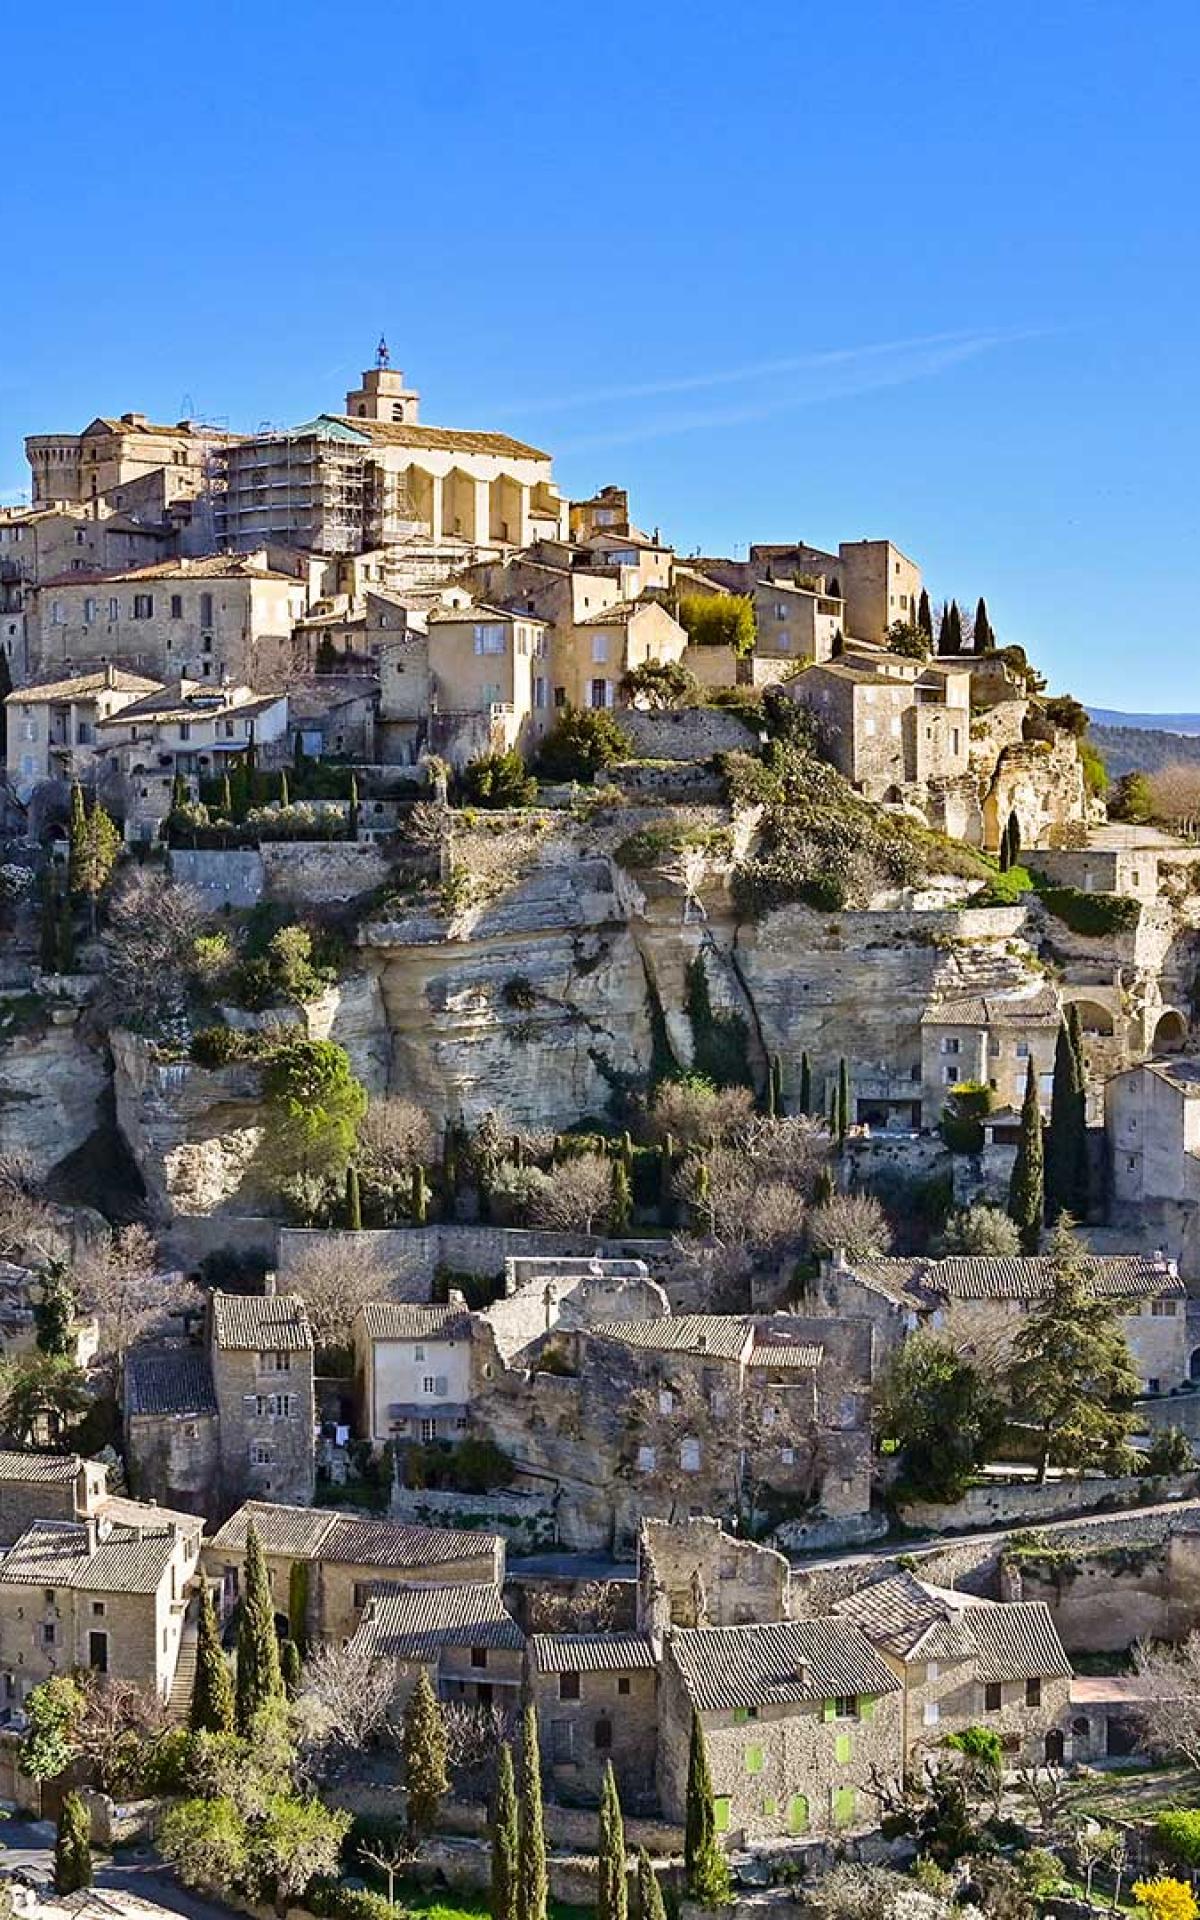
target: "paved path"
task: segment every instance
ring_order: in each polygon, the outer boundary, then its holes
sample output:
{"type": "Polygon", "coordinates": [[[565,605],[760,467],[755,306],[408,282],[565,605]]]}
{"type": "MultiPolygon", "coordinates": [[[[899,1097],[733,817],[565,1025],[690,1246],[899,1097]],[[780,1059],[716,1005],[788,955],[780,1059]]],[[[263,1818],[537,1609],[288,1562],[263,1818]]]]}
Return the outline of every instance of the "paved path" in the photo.
{"type": "MultiPolygon", "coordinates": [[[[97,1861],[96,1886],[128,1893],[184,1916],[184,1920],[239,1920],[232,1909],[182,1888],[165,1869],[161,1859],[147,1851],[143,1857],[125,1857],[116,1862],[97,1861]]],[[[19,1867],[31,1875],[48,1883],[52,1879],[55,1830],[51,1823],[8,1818],[0,1820],[0,1844],[3,1848],[3,1863],[6,1868],[19,1867]]]]}

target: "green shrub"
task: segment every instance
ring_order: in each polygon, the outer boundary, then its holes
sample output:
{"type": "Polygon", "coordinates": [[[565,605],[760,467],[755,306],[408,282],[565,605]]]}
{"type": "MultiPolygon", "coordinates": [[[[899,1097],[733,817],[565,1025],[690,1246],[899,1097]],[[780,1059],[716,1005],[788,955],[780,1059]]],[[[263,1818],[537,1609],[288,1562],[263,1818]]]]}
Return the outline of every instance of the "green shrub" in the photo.
{"type": "Polygon", "coordinates": [[[542,743],[538,757],[538,771],[546,780],[590,782],[598,771],[631,754],[632,742],[609,712],[603,709],[567,707],[542,743]]]}
{"type": "Polygon", "coordinates": [[[485,808],[525,807],[537,799],[537,781],[528,772],[521,754],[514,748],[502,753],[492,753],[479,757],[468,764],[461,777],[461,792],[464,799],[485,808]]]}
{"type": "Polygon", "coordinates": [[[1034,879],[1038,895],[1045,908],[1074,932],[1086,937],[1105,937],[1132,931],[1139,922],[1141,907],[1137,900],[1119,895],[1086,892],[1072,887],[1051,885],[1042,876],[1035,874],[1034,879]]]}
{"type": "Polygon", "coordinates": [[[962,1082],[950,1087],[940,1122],[940,1132],[950,1152],[974,1154],[982,1150],[984,1142],[982,1119],[991,1111],[993,1104],[991,1089],[982,1083],[962,1082]]]}
{"type": "Polygon", "coordinates": [[[971,896],[967,904],[972,907],[987,907],[1017,905],[1033,888],[1033,880],[1028,870],[1019,864],[991,876],[986,884],[971,896]]]}
{"type": "Polygon", "coordinates": [[[1155,1819],[1155,1835],[1167,1856],[1174,1862],[1192,1869],[1200,1868],[1200,1809],[1163,1811],[1155,1819]]]}
{"type": "Polygon", "coordinates": [[[411,1488],[443,1489],[466,1493],[484,1493],[512,1484],[514,1469],[509,1457],[490,1440],[468,1434],[458,1445],[436,1441],[405,1446],[400,1454],[404,1481],[411,1488]]]}
{"type": "Polygon", "coordinates": [[[217,1069],[235,1062],[262,1059],[269,1049],[270,1042],[267,1036],[257,1032],[247,1032],[222,1025],[213,1025],[196,1032],[191,1041],[190,1056],[195,1063],[210,1069],[217,1069]]]}
{"type": "Polygon", "coordinates": [[[739,657],[749,654],[755,646],[756,626],[752,599],[741,595],[724,594],[720,595],[684,595],[679,602],[678,618],[687,633],[691,644],[699,646],[729,646],[739,657]]]}

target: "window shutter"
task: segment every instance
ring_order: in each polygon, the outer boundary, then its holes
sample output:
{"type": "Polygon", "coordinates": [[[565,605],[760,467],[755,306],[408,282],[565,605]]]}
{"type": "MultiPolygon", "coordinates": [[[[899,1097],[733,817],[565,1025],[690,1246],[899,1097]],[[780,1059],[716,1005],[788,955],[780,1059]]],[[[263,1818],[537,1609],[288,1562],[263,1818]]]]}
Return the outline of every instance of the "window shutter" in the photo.
{"type": "Polygon", "coordinates": [[[862,1697],[859,1703],[861,1719],[865,1722],[870,1722],[874,1717],[876,1701],[873,1697],[862,1697]]]}
{"type": "Polygon", "coordinates": [[[437,1396],[441,1398],[445,1397],[447,1390],[447,1376],[436,1376],[435,1392],[437,1396]]]}
{"type": "Polygon", "coordinates": [[[822,1706],[822,1718],[825,1723],[829,1723],[834,1720],[836,1713],[836,1704],[833,1699],[823,1701],[822,1706]]]}
{"type": "Polygon", "coordinates": [[[256,1416],[257,1402],[257,1396],[252,1394],[243,1395],[243,1411],[245,1415],[252,1416],[256,1416]]]}

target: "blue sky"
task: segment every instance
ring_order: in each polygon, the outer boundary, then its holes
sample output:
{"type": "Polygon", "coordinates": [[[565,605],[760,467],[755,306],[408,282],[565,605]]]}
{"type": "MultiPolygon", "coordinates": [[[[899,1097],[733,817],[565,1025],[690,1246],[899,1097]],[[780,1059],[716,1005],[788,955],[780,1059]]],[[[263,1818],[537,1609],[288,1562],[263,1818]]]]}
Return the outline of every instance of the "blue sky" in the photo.
{"type": "Polygon", "coordinates": [[[0,372],[0,494],[26,485],[20,438],[131,408],[172,419],[186,409],[246,430],[338,406],[383,331],[435,422],[516,432],[551,450],[565,491],[625,483],[642,524],[660,525],[682,550],[727,551],[751,539],[891,537],[922,563],[933,592],[987,597],[1000,637],[1027,645],[1055,682],[1098,704],[1162,710],[1200,707],[1196,596],[1200,244],[1195,213],[1200,10],[1193,0],[1006,0],[857,0],[557,8],[210,0],[204,9],[62,0],[50,15],[20,8],[6,25],[9,241],[0,372]]]}

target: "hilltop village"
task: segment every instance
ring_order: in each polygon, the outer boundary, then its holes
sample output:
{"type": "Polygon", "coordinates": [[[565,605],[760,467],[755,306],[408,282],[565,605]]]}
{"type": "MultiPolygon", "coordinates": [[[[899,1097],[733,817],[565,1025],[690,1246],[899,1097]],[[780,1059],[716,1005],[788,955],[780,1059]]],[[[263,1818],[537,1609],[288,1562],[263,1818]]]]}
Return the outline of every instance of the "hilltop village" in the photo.
{"type": "Polygon", "coordinates": [[[127,413],[28,440],[31,504],[0,509],[0,692],[0,1800],[57,1824],[61,1898],[90,1883],[91,1857],[145,1845],[197,1900],[360,1920],[438,1908],[522,1920],[579,1907],[611,1920],[704,1910],[864,1916],[1095,1914],[1200,1862],[1200,845],[1133,775],[1110,787],[1081,703],[992,625],[985,581],[960,605],[887,537],[753,543],[743,557],[684,553],[613,484],[577,501],[559,494],[550,454],[500,432],[434,427],[385,347],[334,411],[257,435],[127,413]]]}

